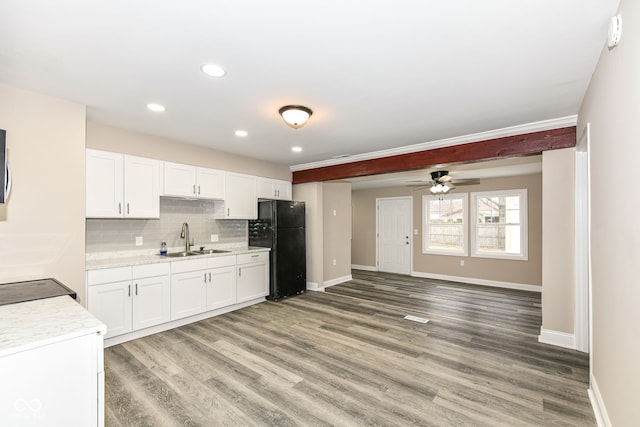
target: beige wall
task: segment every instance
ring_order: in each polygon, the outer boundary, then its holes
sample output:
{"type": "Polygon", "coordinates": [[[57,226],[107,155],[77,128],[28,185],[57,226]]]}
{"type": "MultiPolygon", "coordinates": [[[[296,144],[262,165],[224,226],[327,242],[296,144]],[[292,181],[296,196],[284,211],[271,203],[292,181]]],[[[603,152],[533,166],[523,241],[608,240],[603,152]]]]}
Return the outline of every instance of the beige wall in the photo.
{"type": "Polygon", "coordinates": [[[376,198],[385,197],[413,196],[413,228],[418,230],[418,235],[413,236],[413,272],[485,280],[538,286],[542,285],[542,179],[540,174],[532,175],[482,180],[481,184],[465,187],[459,186],[456,192],[492,191],[494,190],[526,188],[528,190],[529,228],[528,234],[529,242],[528,261],[518,261],[456,256],[427,255],[422,253],[422,196],[428,193],[428,189],[417,191],[407,187],[385,188],[381,189],[354,191],[352,195],[353,211],[353,233],[352,260],[353,264],[375,268],[376,254],[376,242],[375,238],[376,228],[376,198]],[[464,267],[460,267],[460,259],[465,261],[464,267]]]}
{"type": "Polygon", "coordinates": [[[84,272],[85,260],[84,253],[85,231],[84,222],[85,196],[85,106],[0,84],[0,128],[7,130],[8,156],[13,173],[13,189],[8,202],[0,210],[0,282],[6,282],[50,277],[55,278],[76,291],[84,304],[84,272]]]}
{"type": "Polygon", "coordinates": [[[543,235],[544,246],[542,268],[542,279],[544,291],[542,297],[543,301],[542,310],[543,322],[542,329],[570,334],[574,334],[575,304],[575,194],[575,148],[547,151],[543,153],[543,183],[544,193],[542,203],[546,208],[543,212],[543,235]]]}
{"type": "Polygon", "coordinates": [[[351,227],[352,223],[351,214],[351,185],[347,183],[323,183],[323,192],[324,264],[323,270],[324,282],[330,282],[334,280],[351,276],[351,238],[352,232],[351,227]]]}
{"type": "Polygon", "coordinates": [[[351,274],[351,184],[315,182],[311,183],[293,185],[293,200],[304,201],[306,205],[307,281],[308,289],[318,289],[335,283],[341,279],[350,278],[351,274]],[[332,265],[335,259],[336,265],[332,265]]]}
{"type": "Polygon", "coordinates": [[[591,223],[592,296],[593,311],[592,372],[612,425],[619,426],[639,425],[640,407],[637,396],[637,386],[640,381],[640,339],[637,332],[640,321],[640,286],[638,278],[638,265],[640,258],[640,226],[635,215],[640,211],[637,178],[640,155],[640,77],[640,3],[636,0],[621,0],[619,12],[622,16],[623,30],[620,44],[611,51],[604,48],[579,113],[578,134],[590,123],[591,223]]]}
{"type": "Polygon", "coordinates": [[[86,146],[92,148],[186,164],[260,176],[291,181],[292,175],[288,167],[202,147],[113,127],[88,120],[87,127],[86,146]]]}

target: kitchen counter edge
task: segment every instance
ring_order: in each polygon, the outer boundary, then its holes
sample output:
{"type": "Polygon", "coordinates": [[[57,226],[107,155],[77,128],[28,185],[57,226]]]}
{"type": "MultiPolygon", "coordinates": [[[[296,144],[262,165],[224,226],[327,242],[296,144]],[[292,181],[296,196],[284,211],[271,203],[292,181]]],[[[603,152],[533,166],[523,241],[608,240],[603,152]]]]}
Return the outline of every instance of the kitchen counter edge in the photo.
{"type": "Polygon", "coordinates": [[[251,246],[238,249],[228,249],[230,252],[197,255],[186,257],[171,258],[157,254],[153,255],[141,255],[129,257],[121,257],[96,260],[88,260],[85,264],[85,270],[92,270],[116,267],[122,267],[167,262],[182,261],[190,259],[197,259],[235,255],[257,252],[261,252],[270,251],[270,248],[264,247],[255,247],[251,246]]]}

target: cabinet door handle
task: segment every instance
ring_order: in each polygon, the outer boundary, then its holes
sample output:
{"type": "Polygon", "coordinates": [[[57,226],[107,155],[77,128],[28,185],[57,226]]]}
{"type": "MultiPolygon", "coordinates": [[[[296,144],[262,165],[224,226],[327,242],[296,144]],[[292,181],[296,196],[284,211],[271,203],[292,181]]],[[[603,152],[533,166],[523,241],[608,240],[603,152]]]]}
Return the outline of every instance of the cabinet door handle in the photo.
{"type": "Polygon", "coordinates": [[[130,211],[130,206],[128,201],[127,203],[127,215],[129,215],[130,211]]]}
{"type": "Polygon", "coordinates": [[[207,276],[205,271],[204,276],[204,283],[207,283],[207,276]]]}
{"type": "Polygon", "coordinates": [[[136,282],[135,287],[135,294],[137,297],[138,293],[138,285],[136,282]]]}
{"type": "Polygon", "coordinates": [[[201,189],[199,184],[198,186],[198,195],[202,194],[201,193],[201,189]]]}
{"type": "Polygon", "coordinates": [[[131,286],[129,283],[128,288],[128,296],[131,297],[131,286]]]}
{"type": "Polygon", "coordinates": [[[227,216],[230,216],[230,208],[228,208],[227,211],[227,216]]]}
{"type": "Polygon", "coordinates": [[[209,277],[209,283],[211,283],[211,272],[208,273],[209,277]]]}
{"type": "Polygon", "coordinates": [[[120,201],[118,205],[119,214],[122,214],[122,204],[120,201]]]}
{"type": "Polygon", "coordinates": [[[196,187],[194,183],[193,188],[193,193],[195,196],[196,192],[196,187]]]}
{"type": "Polygon", "coordinates": [[[241,274],[242,268],[238,268],[238,274],[240,278],[241,276],[241,274]]]}
{"type": "Polygon", "coordinates": [[[257,254],[253,255],[252,254],[251,258],[257,258],[260,256],[257,254]]]}

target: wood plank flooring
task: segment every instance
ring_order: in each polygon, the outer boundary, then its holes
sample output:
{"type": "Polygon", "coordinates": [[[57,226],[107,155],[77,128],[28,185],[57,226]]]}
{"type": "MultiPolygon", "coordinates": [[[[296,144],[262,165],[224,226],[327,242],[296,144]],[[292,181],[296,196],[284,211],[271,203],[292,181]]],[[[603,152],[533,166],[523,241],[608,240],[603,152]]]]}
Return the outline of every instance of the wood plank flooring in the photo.
{"type": "Polygon", "coordinates": [[[328,288],[327,292],[308,292],[297,297],[265,303],[105,349],[106,426],[533,426],[596,426],[588,398],[588,355],[536,342],[541,322],[539,294],[354,270],[354,281],[328,288]],[[429,319],[426,325],[402,319],[408,314],[429,319]]]}

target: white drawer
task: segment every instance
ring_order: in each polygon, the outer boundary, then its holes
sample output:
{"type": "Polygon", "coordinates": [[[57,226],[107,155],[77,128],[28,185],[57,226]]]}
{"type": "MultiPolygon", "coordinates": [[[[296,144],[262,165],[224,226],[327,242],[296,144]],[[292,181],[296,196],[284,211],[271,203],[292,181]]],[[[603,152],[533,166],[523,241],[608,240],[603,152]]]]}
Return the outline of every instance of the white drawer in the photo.
{"type": "Polygon", "coordinates": [[[261,262],[268,262],[269,256],[269,252],[265,251],[262,251],[254,253],[248,253],[237,255],[237,264],[243,264],[261,262]]]}
{"type": "Polygon", "coordinates": [[[93,285],[123,281],[132,280],[132,271],[130,265],[125,267],[120,267],[90,270],[87,273],[87,283],[89,286],[93,285]]]}
{"type": "Polygon", "coordinates": [[[214,268],[230,266],[236,266],[236,255],[226,255],[224,256],[216,256],[207,258],[207,264],[208,268],[214,268]]]}
{"type": "Polygon", "coordinates": [[[172,274],[192,271],[203,270],[207,268],[207,258],[200,258],[198,259],[184,260],[171,262],[171,272],[172,274]]]}
{"type": "Polygon", "coordinates": [[[132,275],[133,279],[135,279],[158,276],[167,275],[170,273],[170,262],[162,262],[160,263],[154,263],[150,264],[136,265],[132,267],[132,275]]]}

